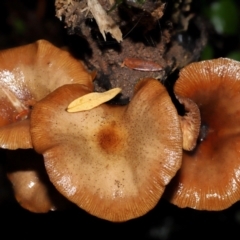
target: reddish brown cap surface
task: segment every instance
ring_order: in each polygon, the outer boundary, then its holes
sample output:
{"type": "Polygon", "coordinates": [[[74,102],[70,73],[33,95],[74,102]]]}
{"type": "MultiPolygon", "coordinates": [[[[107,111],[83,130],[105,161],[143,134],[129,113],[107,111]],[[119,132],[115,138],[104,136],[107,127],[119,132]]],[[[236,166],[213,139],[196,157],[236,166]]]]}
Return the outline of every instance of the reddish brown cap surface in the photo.
{"type": "Polygon", "coordinates": [[[28,118],[32,107],[35,103],[60,86],[71,83],[78,83],[83,84],[92,89],[92,76],[85,69],[82,63],[75,59],[67,52],[56,47],[44,40],[40,40],[32,44],[5,50],[0,52],[0,128],[0,147],[12,149],[21,148],[31,148],[31,140],[27,129],[24,135],[27,140],[23,144],[22,137],[18,140],[19,133],[18,125],[20,124],[20,128],[27,127],[27,124],[19,123],[23,120],[28,118]],[[5,133],[5,128],[2,127],[14,123],[16,124],[9,126],[5,133]],[[18,130],[11,131],[14,127],[18,130]],[[15,134],[12,141],[12,133],[15,134]]]}
{"type": "Polygon", "coordinates": [[[180,72],[180,76],[175,85],[175,91],[177,95],[192,99],[199,107],[201,115],[201,130],[196,148],[190,152],[184,152],[182,166],[176,176],[168,187],[166,193],[171,202],[181,207],[189,207],[198,209],[213,210],[219,210],[227,208],[240,199],[240,99],[240,63],[233,60],[220,58],[220,59],[211,60],[193,63],[186,67],[180,72]]]}
{"type": "Polygon", "coordinates": [[[71,101],[89,92],[78,85],[70,85],[61,87],[36,104],[31,114],[31,132],[35,149],[44,155],[46,169],[51,181],[62,194],[82,208],[94,215],[112,221],[123,221],[143,215],[157,204],[166,186],[179,168],[181,164],[182,152],[182,137],[178,115],[165,88],[156,80],[148,79],[140,82],[136,88],[135,94],[129,106],[114,106],[103,104],[91,110],[73,113],[69,113],[65,110],[71,101]]]}

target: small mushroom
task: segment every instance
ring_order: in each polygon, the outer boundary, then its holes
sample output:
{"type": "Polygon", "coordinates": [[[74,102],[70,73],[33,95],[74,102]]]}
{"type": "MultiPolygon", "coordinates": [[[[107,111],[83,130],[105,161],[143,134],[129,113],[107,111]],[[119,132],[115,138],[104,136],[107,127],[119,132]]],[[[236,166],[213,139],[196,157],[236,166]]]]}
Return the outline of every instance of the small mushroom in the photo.
{"type": "Polygon", "coordinates": [[[124,221],[141,216],[153,208],[159,200],[166,186],[179,168],[181,164],[182,154],[182,134],[178,114],[166,90],[156,79],[144,79],[136,87],[135,94],[128,106],[120,106],[103,104],[90,110],[72,113],[66,111],[67,107],[73,100],[90,92],[88,89],[83,89],[81,85],[66,85],[59,88],[40,101],[36,103],[31,115],[31,132],[34,148],[44,156],[45,166],[51,182],[55,185],[58,191],[71,201],[95,216],[115,222],[124,221]]]}
{"type": "Polygon", "coordinates": [[[189,98],[193,100],[199,107],[201,116],[201,127],[197,145],[194,150],[190,152],[184,151],[182,167],[178,172],[167,188],[165,195],[170,201],[180,207],[188,207],[203,210],[221,210],[227,208],[240,199],[240,104],[240,63],[236,61],[228,59],[221,58],[191,64],[186,67],[180,72],[180,76],[175,85],[175,91],[178,96],[189,98]]]}
{"type": "Polygon", "coordinates": [[[56,47],[44,40],[40,40],[35,43],[10,49],[4,50],[0,52],[0,147],[12,149],[21,148],[31,148],[32,144],[29,132],[29,121],[28,119],[32,108],[35,103],[60,86],[71,83],[78,83],[83,84],[91,89],[93,88],[92,79],[92,75],[86,71],[82,63],[75,59],[67,52],[56,47]]]}
{"type": "Polygon", "coordinates": [[[13,188],[14,194],[16,199],[22,207],[32,212],[39,213],[44,213],[50,211],[58,210],[62,210],[67,208],[71,206],[69,201],[68,201],[57,191],[49,180],[44,165],[42,156],[38,154],[32,149],[21,149],[12,151],[6,151],[7,161],[6,160],[7,172],[7,176],[11,183],[13,188]]]}

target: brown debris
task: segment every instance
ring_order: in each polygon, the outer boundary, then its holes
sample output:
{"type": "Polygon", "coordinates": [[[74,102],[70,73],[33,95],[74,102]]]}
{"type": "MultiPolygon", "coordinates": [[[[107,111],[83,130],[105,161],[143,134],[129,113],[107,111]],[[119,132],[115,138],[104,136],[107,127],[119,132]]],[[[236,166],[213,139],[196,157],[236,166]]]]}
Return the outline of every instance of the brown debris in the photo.
{"type": "Polygon", "coordinates": [[[201,51],[206,43],[206,33],[203,21],[191,12],[191,1],[174,1],[174,4],[167,4],[161,1],[157,1],[151,6],[151,1],[146,0],[144,4],[133,4],[128,1],[115,6],[112,1],[104,0],[99,0],[99,4],[108,12],[108,14],[119,27],[121,29],[123,41],[119,43],[110,36],[110,34],[106,34],[106,38],[102,36],[94,20],[94,16],[89,12],[80,12],[86,9],[87,5],[86,0],[81,1],[71,1],[71,4],[66,1],[64,6],[59,3],[60,1],[56,1],[56,6],[57,16],[65,16],[64,21],[71,34],[76,33],[84,37],[88,43],[91,54],[83,54],[85,63],[89,69],[96,70],[98,74],[94,83],[96,91],[102,91],[119,86],[122,90],[122,95],[121,99],[129,99],[132,97],[134,85],[142,78],[151,77],[163,81],[175,70],[181,68],[189,63],[198,59],[201,51]],[[144,64],[140,67],[122,67],[125,60],[130,58],[138,59],[144,64]],[[148,66],[149,62],[162,67],[161,71],[156,71],[148,66]],[[198,35],[197,37],[191,33],[190,25],[198,35]]]}

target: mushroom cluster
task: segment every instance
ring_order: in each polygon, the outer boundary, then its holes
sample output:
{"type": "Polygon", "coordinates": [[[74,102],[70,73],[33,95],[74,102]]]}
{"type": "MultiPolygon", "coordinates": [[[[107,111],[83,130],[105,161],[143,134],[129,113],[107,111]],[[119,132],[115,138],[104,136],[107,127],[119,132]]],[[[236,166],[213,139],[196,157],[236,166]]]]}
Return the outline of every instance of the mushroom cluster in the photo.
{"type": "Polygon", "coordinates": [[[174,90],[178,100],[184,107],[185,113],[180,116],[166,88],[157,80],[150,78],[143,79],[135,86],[134,95],[128,105],[111,105],[106,102],[117,94],[119,90],[97,94],[93,92],[93,81],[95,73],[88,72],[81,63],[66,52],[53,46],[47,42],[42,40],[29,45],[1,52],[0,77],[1,92],[0,111],[0,147],[7,149],[7,175],[12,184],[17,201],[25,208],[34,212],[46,212],[57,209],[63,209],[73,203],[93,215],[111,221],[120,222],[141,216],[153,208],[158,202],[162,195],[178,206],[211,210],[224,209],[239,200],[240,195],[238,191],[240,166],[238,162],[238,122],[239,112],[237,108],[240,88],[239,82],[240,63],[227,59],[220,59],[192,64],[182,70],[174,90]],[[230,105],[221,99],[232,101],[230,105]],[[233,169],[225,171],[230,164],[233,169]],[[223,186],[218,183],[223,181],[223,186]]]}
{"type": "Polygon", "coordinates": [[[55,189],[49,180],[44,167],[42,156],[31,150],[32,146],[32,142],[30,134],[30,116],[35,104],[50,93],[59,87],[66,84],[73,83],[84,84],[85,88],[93,89],[92,82],[94,75],[86,71],[83,64],[72,57],[69,53],[58,48],[46,41],[40,40],[35,43],[10,49],[0,51],[0,147],[7,150],[27,149],[23,151],[18,151],[15,153],[7,152],[7,175],[13,186],[14,193],[16,198],[22,206],[33,212],[47,212],[50,210],[62,208],[62,202],[67,202],[55,189]]]}

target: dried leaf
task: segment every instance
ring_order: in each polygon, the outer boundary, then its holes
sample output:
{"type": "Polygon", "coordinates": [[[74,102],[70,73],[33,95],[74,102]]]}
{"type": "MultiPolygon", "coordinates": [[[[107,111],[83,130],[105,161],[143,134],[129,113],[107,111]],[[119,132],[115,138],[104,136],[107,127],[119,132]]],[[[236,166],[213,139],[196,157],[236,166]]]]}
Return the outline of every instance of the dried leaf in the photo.
{"type": "Polygon", "coordinates": [[[76,99],[70,103],[67,109],[68,112],[77,112],[82,111],[89,110],[102,104],[114,98],[115,96],[121,92],[121,89],[119,88],[114,88],[110,90],[105,92],[100,93],[96,92],[90,93],[85,95],[81,97],[76,99]]]}
{"type": "Polygon", "coordinates": [[[110,33],[114,39],[115,39],[119,42],[123,41],[122,40],[122,33],[118,26],[114,21],[106,12],[97,0],[87,0],[88,7],[96,21],[100,31],[105,41],[106,41],[106,38],[105,33],[110,33]]]}

